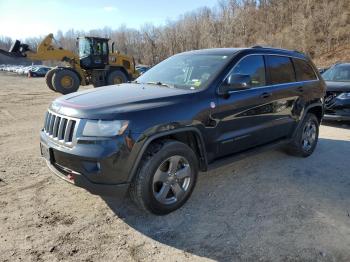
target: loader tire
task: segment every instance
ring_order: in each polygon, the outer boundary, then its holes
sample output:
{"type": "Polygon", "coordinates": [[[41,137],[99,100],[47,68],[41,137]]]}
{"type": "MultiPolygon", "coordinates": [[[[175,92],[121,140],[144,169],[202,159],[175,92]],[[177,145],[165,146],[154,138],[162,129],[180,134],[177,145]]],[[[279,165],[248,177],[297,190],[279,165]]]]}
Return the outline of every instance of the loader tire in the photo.
{"type": "Polygon", "coordinates": [[[61,69],[55,68],[53,69],[52,69],[46,73],[45,78],[46,83],[49,88],[50,89],[56,92],[56,91],[53,85],[53,77],[55,73],[59,70],[61,69]]]}
{"type": "Polygon", "coordinates": [[[56,71],[56,72],[53,76],[53,86],[56,91],[62,94],[67,94],[72,93],[77,91],[80,85],[80,80],[78,75],[74,71],[67,69],[63,69],[56,71]]]}
{"type": "Polygon", "coordinates": [[[110,72],[107,77],[107,85],[114,85],[124,83],[128,81],[128,77],[120,70],[114,70],[110,72]]]}

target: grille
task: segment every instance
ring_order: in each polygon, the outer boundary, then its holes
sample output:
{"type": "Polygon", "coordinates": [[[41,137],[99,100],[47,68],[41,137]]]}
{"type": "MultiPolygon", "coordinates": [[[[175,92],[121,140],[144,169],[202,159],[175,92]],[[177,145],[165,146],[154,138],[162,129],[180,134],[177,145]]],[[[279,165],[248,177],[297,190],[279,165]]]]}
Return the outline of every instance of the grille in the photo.
{"type": "Polygon", "coordinates": [[[325,98],[325,105],[327,109],[332,109],[330,108],[334,105],[335,101],[335,98],[342,92],[327,92],[325,98]]]}
{"type": "Polygon", "coordinates": [[[62,116],[48,111],[46,114],[44,125],[44,132],[51,138],[61,143],[65,143],[68,144],[72,142],[77,121],[73,119],[62,116]]]}

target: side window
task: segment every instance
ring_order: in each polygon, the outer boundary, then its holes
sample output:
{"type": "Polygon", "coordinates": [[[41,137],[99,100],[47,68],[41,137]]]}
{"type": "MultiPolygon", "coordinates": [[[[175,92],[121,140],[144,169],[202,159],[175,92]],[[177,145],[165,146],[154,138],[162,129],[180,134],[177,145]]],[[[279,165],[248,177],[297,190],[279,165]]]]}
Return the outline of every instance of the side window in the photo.
{"type": "Polygon", "coordinates": [[[106,42],[103,42],[103,55],[108,55],[108,51],[107,44],[106,42]]]}
{"type": "Polygon", "coordinates": [[[271,85],[278,84],[288,83],[291,82],[295,82],[295,74],[293,66],[290,58],[289,57],[279,56],[270,55],[266,56],[266,62],[267,70],[269,77],[269,81],[271,85]]]}
{"type": "Polygon", "coordinates": [[[297,81],[303,81],[312,80],[316,80],[317,78],[317,77],[311,66],[305,61],[300,59],[294,59],[293,57],[293,61],[295,69],[297,81]]]}
{"type": "Polygon", "coordinates": [[[102,53],[101,43],[99,42],[97,42],[94,46],[94,55],[101,55],[102,53]]]}
{"type": "Polygon", "coordinates": [[[234,66],[233,73],[238,74],[249,75],[251,79],[251,86],[254,87],[258,87],[266,85],[265,76],[265,68],[263,56],[259,55],[252,55],[244,58],[237,64],[234,66]]]}

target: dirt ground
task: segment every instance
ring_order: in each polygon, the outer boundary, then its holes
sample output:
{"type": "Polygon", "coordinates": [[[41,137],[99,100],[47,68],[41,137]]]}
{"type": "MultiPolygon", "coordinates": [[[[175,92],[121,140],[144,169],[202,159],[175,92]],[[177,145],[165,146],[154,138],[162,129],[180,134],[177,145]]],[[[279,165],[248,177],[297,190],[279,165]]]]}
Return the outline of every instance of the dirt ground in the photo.
{"type": "Polygon", "coordinates": [[[59,95],[47,89],[43,79],[29,79],[0,72],[0,261],[202,261],[207,260],[230,261],[350,261],[350,126],[345,124],[329,124],[321,126],[319,143],[314,154],[306,160],[285,155],[281,150],[266,152],[201,175],[191,198],[183,208],[167,216],[159,217],[143,214],[128,200],[107,199],[92,195],[57,178],[49,170],[39,155],[39,131],[42,127],[44,114],[50,102],[59,95]]]}

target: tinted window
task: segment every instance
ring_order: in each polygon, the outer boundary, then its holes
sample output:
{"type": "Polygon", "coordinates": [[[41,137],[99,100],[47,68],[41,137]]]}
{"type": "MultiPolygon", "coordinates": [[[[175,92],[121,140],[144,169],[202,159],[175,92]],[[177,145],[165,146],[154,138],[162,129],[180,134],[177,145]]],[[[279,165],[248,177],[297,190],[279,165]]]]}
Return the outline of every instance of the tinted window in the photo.
{"type": "Polygon", "coordinates": [[[299,59],[293,59],[294,66],[296,74],[297,80],[298,81],[302,81],[313,80],[317,79],[317,78],[312,68],[306,61],[299,59]]]}
{"type": "Polygon", "coordinates": [[[295,81],[295,75],[293,66],[291,62],[290,58],[281,56],[266,56],[266,62],[269,76],[270,84],[280,84],[284,83],[293,82],[295,81]]]}
{"type": "Polygon", "coordinates": [[[265,68],[264,63],[263,56],[257,55],[251,55],[253,56],[248,56],[244,58],[237,64],[235,66],[233,70],[233,73],[238,74],[249,75],[251,79],[251,86],[254,87],[264,86],[266,84],[265,79],[265,68]]]}

